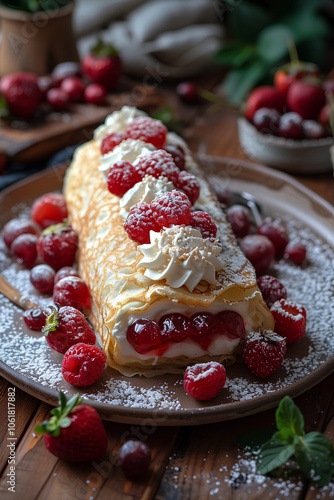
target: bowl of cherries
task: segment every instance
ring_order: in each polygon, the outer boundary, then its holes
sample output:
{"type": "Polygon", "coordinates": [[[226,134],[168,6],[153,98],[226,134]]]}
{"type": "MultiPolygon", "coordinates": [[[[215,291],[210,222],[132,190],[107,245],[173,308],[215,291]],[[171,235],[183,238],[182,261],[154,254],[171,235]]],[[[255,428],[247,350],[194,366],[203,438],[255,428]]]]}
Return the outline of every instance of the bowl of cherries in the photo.
{"type": "Polygon", "coordinates": [[[334,96],[334,80],[322,81],[316,65],[297,61],[284,66],[274,73],[274,86],[265,85],[258,87],[251,92],[242,108],[242,113],[238,121],[238,131],[240,144],[249,157],[273,167],[293,173],[308,174],[323,173],[331,170],[330,147],[333,143],[333,137],[330,125],[330,98],[334,96]]]}

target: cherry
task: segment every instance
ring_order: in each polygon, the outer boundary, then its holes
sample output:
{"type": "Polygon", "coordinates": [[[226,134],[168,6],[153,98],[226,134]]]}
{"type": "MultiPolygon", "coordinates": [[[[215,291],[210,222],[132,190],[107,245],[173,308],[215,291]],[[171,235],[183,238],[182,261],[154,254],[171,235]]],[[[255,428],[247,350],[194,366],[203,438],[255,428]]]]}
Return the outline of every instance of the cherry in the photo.
{"type": "Polygon", "coordinates": [[[18,263],[23,265],[28,268],[32,267],[37,257],[37,246],[38,236],[31,234],[21,234],[14,240],[11,246],[11,250],[18,263]]]}
{"type": "Polygon", "coordinates": [[[174,313],[163,316],[159,321],[159,325],[162,335],[163,340],[175,342],[180,342],[184,340],[193,334],[193,330],[191,321],[187,317],[182,314],[177,313],[174,313]]]}
{"type": "Polygon", "coordinates": [[[63,62],[56,65],[53,70],[51,76],[54,82],[54,86],[59,86],[65,78],[76,76],[80,76],[81,72],[80,63],[74,62],[68,61],[70,62],[63,62]]]}
{"type": "Polygon", "coordinates": [[[225,205],[230,205],[231,201],[231,192],[225,187],[221,186],[221,185],[216,183],[216,184],[212,182],[210,185],[214,192],[219,202],[225,205]]]}
{"type": "Polygon", "coordinates": [[[319,123],[314,120],[304,120],[302,123],[303,133],[305,138],[308,139],[314,139],[316,140],[325,137],[325,130],[323,126],[319,123]]]}
{"type": "Polygon", "coordinates": [[[219,326],[228,337],[232,339],[244,338],[246,336],[245,325],[244,321],[242,317],[239,313],[233,311],[225,310],[217,314],[217,318],[219,326]]]}
{"type": "Polygon", "coordinates": [[[61,82],[60,89],[67,94],[71,102],[77,102],[82,100],[85,87],[84,83],[79,77],[75,76],[71,76],[66,78],[61,82]]]}
{"type": "Polygon", "coordinates": [[[45,264],[35,266],[30,273],[30,280],[33,286],[40,292],[45,293],[52,291],[54,286],[55,271],[49,266],[45,264]]]}
{"type": "Polygon", "coordinates": [[[130,477],[141,475],[145,473],[149,466],[151,461],[151,452],[147,444],[140,441],[130,440],[125,443],[119,450],[117,456],[118,461],[118,465],[122,468],[125,474],[130,477]]]}
{"type": "Polygon", "coordinates": [[[68,95],[62,89],[58,88],[52,88],[46,92],[46,99],[47,101],[54,110],[66,110],[68,107],[70,103],[70,99],[68,95]]]}
{"type": "Polygon", "coordinates": [[[173,158],[174,162],[176,165],[180,170],[184,170],[185,168],[185,155],[184,151],[181,146],[178,145],[168,144],[164,146],[165,151],[169,153],[173,158]]]}
{"type": "Polygon", "coordinates": [[[45,99],[47,91],[54,87],[55,85],[54,81],[53,80],[50,76],[41,76],[40,78],[39,76],[37,82],[43,99],[45,99]]]}
{"type": "Polygon", "coordinates": [[[127,340],[138,353],[143,354],[147,352],[160,346],[162,342],[162,335],[159,327],[156,322],[146,319],[139,319],[129,326],[127,332],[127,340]]]}
{"type": "Polygon", "coordinates": [[[45,311],[40,308],[31,308],[33,309],[26,310],[23,315],[23,317],[24,321],[29,328],[33,330],[41,330],[45,325],[47,315],[45,311]]]}
{"type": "Polygon", "coordinates": [[[283,222],[278,219],[271,221],[264,221],[257,229],[257,234],[261,235],[266,236],[270,239],[273,244],[275,248],[275,257],[280,258],[283,254],[285,248],[289,241],[289,239],[286,228],[283,222]]]}
{"type": "Polygon", "coordinates": [[[334,79],[330,79],[323,82],[323,87],[326,93],[328,92],[334,96],[334,79]]]}
{"type": "Polygon", "coordinates": [[[282,115],[279,122],[278,131],[278,135],[285,138],[293,139],[297,140],[302,138],[303,136],[302,117],[298,114],[293,112],[289,112],[282,115]]]}
{"type": "Polygon", "coordinates": [[[66,203],[64,195],[57,193],[47,193],[36,200],[32,206],[31,211],[31,216],[34,221],[40,226],[44,229],[49,226],[63,222],[63,220],[67,218],[68,215],[66,203]]]}
{"type": "Polygon", "coordinates": [[[33,234],[38,235],[39,233],[37,228],[35,224],[31,220],[15,218],[6,223],[3,229],[2,235],[6,246],[10,249],[13,242],[16,238],[22,234],[33,234]]]}
{"type": "Polygon", "coordinates": [[[72,276],[68,276],[63,278],[56,283],[54,287],[53,294],[53,301],[61,306],[71,306],[81,311],[84,307],[89,309],[90,303],[90,295],[89,290],[85,282],[78,277],[72,276]]]}
{"type": "Polygon", "coordinates": [[[261,291],[264,300],[269,308],[278,300],[287,298],[287,292],[283,284],[276,278],[270,275],[265,275],[257,278],[257,284],[261,291]]]}
{"type": "Polygon", "coordinates": [[[274,109],[266,108],[259,108],[254,114],[252,122],[253,124],[261,133],[273,135],[278,135],[278,128],[280,117],[280,113],[274,109]]]}
{"type": "Polygon", "coordinates": [[[203,347],[206,347],[209,343],[211,336],[217,333],[218,321],[216,316],[210,313],[197,313],[192,315],[190,319],[191,319],[193,330],[191,337],[194,340],[200,343],[203,343],[203,347]]]}
{"type": "Polygon", "coordinates": [[[329,124],[330,112],[330,108],[329,104],[325,104],[322,108],[319,114],[319,119],[323,126],[327,127],[329,124]]]}
{"type": "Polygon", "coordinates": [[[178,95],[184,102],[189,103],[194,103],[198,101],[198,92],[197,88],[195,84],[191,82],[182,82],[177,86],[176,91],[178,95]]]}
{"type": "Polygon", "coordinates": [[[84,100],[89,103],[91,103],[97,105],[102,105],[106,103],[107,94],[107,90],[106,89],[103,85],[96,83],[91,83],[85,88],[84,93],[84,100]]]}
{"type": "Polygon", "coordinates": [[[250,225],[251,227],[249,216],[249,212],[245,206],[235,204],[237,205],[233,205],[227,209],[227,217],[231,225],[233,231],[236,237],[243,237],[250,233],[250,225]]]}
{"type": "Polygon", "coordinates": [[[57,272],[54,279],[54,284],[55,284],[63,278],[70,276],[80,277],[80,276],[77,270],[72,267],[68,266],[65,266],[57,271],[57,272]]]}
{"type": "Polygon", "coordinates": [[[254,267],[258,276],[264,273],[269,269],[273,262],[275,255],[275,248],[273,244],[270,239],[265,236],[261,235],[248,235],[240,240],[240,246],[247,259],[249,260],[254,267]]]}
{"type": "Polygon", "coordinates": [[[285,249],[284,253],[284,257],[288,258],[293,262],[296,264],[301,264],[306,258],[307,251],[305,246],[301,243],[297,241],[289,242],[285,249]]]}

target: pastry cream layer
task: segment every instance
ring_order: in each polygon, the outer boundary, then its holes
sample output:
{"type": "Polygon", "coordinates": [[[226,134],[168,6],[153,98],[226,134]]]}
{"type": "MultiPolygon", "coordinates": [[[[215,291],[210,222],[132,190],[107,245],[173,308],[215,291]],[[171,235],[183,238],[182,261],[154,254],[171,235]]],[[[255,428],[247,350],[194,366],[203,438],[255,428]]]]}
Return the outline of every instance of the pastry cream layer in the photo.
{"type": "Polygon", "coordinates": [[[167,142],[178,143],[186,150],[186,168],[196,175],[200,183],[201,193],[194,209],[203,209],[211,215],[218,227],[217,237],[221,242],[222,250],[218,257],[223,269],[217,273],[217,282],[213,286],[202,280],[191,293],[185,286],[174,288],[168,286],[164,280],[154,282],[144,275],[145,268],[137,266],[143,257],[135,242],[129,239],[123,227],[124,222],[120,215],[120,199],[108,192],[105,176],[100,170],[100,146],[96,140],[87,143],[77,149],[72,163],[67,172],[64,187],[71,224],[80,236],[78,262],[79,272],[90,288],[92,299],[92,308],[90,319],[100,337],[110,365],[129,375],[136,373],[152,374],[157,370],[172,372],[177,366],[184,366],[192,362],[213,359],[223,360],[233,352],[236,343],[217,342],[208,353],[186,341],[174,345],[159,358],[151,354],[140,355],[127,343],[126,334],[128,325],[138,318],[151,318],[157,320],[164,314],[182,311],[187,314],[203,311],[218,312],[225,309],[235,310],[243,316],[248,329],[274,329],[273,317],[266,306],[257,287],[254,269],[239,248],[229,225],[200,169],[193,160],[182,140],[173,134],[168,134],[167,142]]]}

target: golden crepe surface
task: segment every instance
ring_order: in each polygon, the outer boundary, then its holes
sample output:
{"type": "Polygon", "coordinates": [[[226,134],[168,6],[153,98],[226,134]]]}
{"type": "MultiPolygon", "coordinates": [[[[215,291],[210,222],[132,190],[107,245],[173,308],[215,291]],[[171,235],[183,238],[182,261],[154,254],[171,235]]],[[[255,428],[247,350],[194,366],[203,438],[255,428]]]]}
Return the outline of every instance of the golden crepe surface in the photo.
{"type": "Polygon", "coordinates": [[[129,376],[139,373],[149,376],[159,373],[174,372],[191,363],[212,360],[234,360],[233,354],[239,343],[239,339],[218,339],[205,351],[191,339],[173,344],[161,357],[152,352],[140,354],[128,343],[126,336],[128,326],[141,317],[157,321],[167,313],[178,312],[190,316],[197,312],[208,312],[217,313],[223,310],[237,311],[244,319],[247,331],[274,328],[274,321],[257,286],[255,271],[240,249],[221,209],[202,172],[194,160],[182,139],[172,133],[168,133],[166,142],[180,145],[186,152],[186,169],[197,177],[200,184],[200,196],[193,208],[204,210],[211,215],[218,228],[217,234],[223,249],[218,257],[222,264],[222,270],[217,273],[217,281],[215,287],[202,280],[191,293],[185,286],[173,288],[166,284],[165,280],[153,281],[144,275],[145,269],[137,265],[143,257],[136,243],[129,238],[123,227],[124,221],[120,215],[120,199],[108,191],[105,175],[99,170],[101,153],[99,140],[95,139],[78,148],[66,175],[64,189],[71,224],[79,235],[79,245],[78,266],[81,277],[88,283],[92,297],[92,309],[89,318],[100,337],[109,365],[129,376]]]}

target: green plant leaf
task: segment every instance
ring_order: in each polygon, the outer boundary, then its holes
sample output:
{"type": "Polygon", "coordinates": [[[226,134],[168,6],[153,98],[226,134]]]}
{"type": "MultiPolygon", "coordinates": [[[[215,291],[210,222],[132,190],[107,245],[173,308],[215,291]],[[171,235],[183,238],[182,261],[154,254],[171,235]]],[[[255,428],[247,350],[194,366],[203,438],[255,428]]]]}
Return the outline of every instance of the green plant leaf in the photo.
{"type": "Polygon", "coordinates": [[[256,45],[259,55],[267,62],[271,65],[278,63],[288,52],[288,42],[289,38],[293,38],[293,34],[291,30],[286,26],[282,24],[274,24],[266,28],[261,31],[258,37],[256,45]]]}
{"type": "Polygon", "coordinates": [[[300,438],[296,447],[295,454],[297,462],[301,469],[308,478],[320,487],[324,486],[329,483],[334,472],[334,452],[332,442],[324,435],[318,432],[311,432],[300,438]]]}
{"type": "Polygon", "coordinates": [[[296,44],[304,41],[316,39],[323,38],[329,33],[329,28],[327,23],[325,19],[319,15],[313,12],[305,10],[306,11],[302,10],[291,14],[285,17],[282,21],[287,28],[290,29],[293,35],[293,38],[296,44]]]}
{"type": "Polygon", "coordinates": [[[281,434],[287,442],[292,442],[295,435],[300,436],[304,436],[304,419],[302,414],[291,398],[287,396],[282,399],[277,409],[275,414],[277,427],[281,434]]]}
{"type": "Polygon", "coordinates": [[[259,32],[273,21],[272,17],[268,10],[254,3],[244,0],[230,10],[228,18],[228,25],[232,33],[235,37],[248,43],[255,43],[259,32]]]}
{"type": "Polygon", "coordinates": [[[256,50],[254,46],[248,45],[241,41],[235,41],[224,44],[214,57],[219,63],[230,65],[234,67],[240,67],[256,54],[256,50]]]}
{"type": "Polygon", "coordinates": [[[224,88],[226,95],[231,103],[236,105],[240,105],[242,101],[248,93],[252,87],[259,83],[268,71],[268,66],[262,59],[256,58],[240,68],[237,68],[230,71],[227,76],[224,83],[224,88]]]}
{"type": "Polygon", "coordinates": [[[262,429],[258,429],[254,431],[243,433],[235,437],[234,441],[240,448],[245,449],[252,451],[258,451],[266,442],[270,440],[275,432],[274,428],[266,428],[262,429]]]}
{"type": "Polygon", "coordinates": [[[268,442],[264,444],[259,453],[257,461],[257,472],[264,475],[265,474],[284,464],[294,453],[295,449],[295,444],[294,442],[290,444],[282,442],[282,437],[277,431],[273,436],[268,442]]]}

